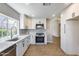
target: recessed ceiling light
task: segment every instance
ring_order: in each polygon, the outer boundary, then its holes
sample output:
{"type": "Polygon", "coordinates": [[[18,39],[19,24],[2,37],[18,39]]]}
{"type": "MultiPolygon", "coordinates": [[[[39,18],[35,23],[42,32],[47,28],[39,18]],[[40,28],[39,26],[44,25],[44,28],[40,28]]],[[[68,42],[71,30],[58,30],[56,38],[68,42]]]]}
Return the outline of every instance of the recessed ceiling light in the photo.
{"type": "Polygon", "coordinates": [[[61,17],[63,17],[63,14],[61,14],[61,17]]]}
{"type": "Polygon", "coordinates": [[[43,6],[50,6],[52,4],[50,3],[43,3],[43,6]]]}
{"type": "Polygon", "coordinates": [[[52,17],[55,17],[55,14],[53,14],[52,17]]]}
{"type": "Polygon", "coordinates": [[[32,17],[34,17],[36,16],[32,14],[32,17]]]}
{"type": "Polygon", "coordinates": [[[30,3],[25,3],[25,5],[30,5],[30,3]]]}
{"type": "Polygon", "coordinates": [[[70,3],[65,3],[63,4],[68,5],[70,3]]]}

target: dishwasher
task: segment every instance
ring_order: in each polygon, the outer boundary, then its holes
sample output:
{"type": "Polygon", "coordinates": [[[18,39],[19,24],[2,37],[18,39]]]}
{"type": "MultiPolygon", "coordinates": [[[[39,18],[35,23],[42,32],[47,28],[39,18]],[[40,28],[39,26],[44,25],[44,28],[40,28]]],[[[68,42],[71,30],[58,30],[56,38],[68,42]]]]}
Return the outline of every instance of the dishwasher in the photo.
{"type": "Polygon", "coordinates": [[[8,48],[0,53],[0,56],[16,56],[16,44],[8,48]]]}

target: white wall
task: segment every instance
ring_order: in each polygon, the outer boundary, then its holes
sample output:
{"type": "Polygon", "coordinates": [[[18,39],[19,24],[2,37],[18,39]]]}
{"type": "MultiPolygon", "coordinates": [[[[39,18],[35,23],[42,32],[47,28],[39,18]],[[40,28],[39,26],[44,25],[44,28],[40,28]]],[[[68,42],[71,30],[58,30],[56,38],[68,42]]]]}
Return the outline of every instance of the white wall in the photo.
{"type": "Polygon", "coordinates": [[[60,32],[59,31],[60,27],[59,29],[59,23],[57,19],[55,18],[53,19],[52,20],[52,30],[51,34],[56,37],[59,37],[60,32]]]}
{"type": "Polygon", "coordinates": [[[58,37],[60,36],[59,28],[60,30],[59,25],[59,21],[57,20],[60,20],[56,17],[52,19],[51,18],[46,20],[47,33],[47,41],[49,42],[53,42],[53,36],[58,37]]]}
{"type": "Polygon", "coordinates": [[[72,13],[75,12],[75,16],[77,16],[79,13],[78,14],[79,10],[79,4],[72,4],[72,5],[63,11],[61,15],[61,47],[64,52],[68,54],[75,54],[79,55],[79,20],[77,21],[67,21],[67,19],[72,18],[72,13]]]}
{"type": "Polygon", "coordinates": [[[47,41],[50,43],[54,42],[53,41],[52,30],[52,22],[51,21],[53,20],[49,19],[46,19],[46,25],[47,37],[47,41]]]}

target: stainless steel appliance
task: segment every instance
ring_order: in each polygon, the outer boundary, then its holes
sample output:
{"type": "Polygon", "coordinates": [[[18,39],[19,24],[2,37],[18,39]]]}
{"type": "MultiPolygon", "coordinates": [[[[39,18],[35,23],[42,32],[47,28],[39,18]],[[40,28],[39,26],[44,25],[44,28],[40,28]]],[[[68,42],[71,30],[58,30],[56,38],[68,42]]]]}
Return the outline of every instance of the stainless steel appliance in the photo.
{"type": "Polygon", "coordinates": [[[38,43],[44,43],[45,39],[45,37],[44,33],[36,33],[36,37],[35,42],[38,43]]]}
{"type": "Polygon", "coordinates": [[[44,29],[44,24],[36,24],[36,29],[44,29]]]}
{"type": "Polygon", "coordinates": [[[12,46],[1,52],[0,51],[0,56],[16,56],[16,44],[12,46]]]}

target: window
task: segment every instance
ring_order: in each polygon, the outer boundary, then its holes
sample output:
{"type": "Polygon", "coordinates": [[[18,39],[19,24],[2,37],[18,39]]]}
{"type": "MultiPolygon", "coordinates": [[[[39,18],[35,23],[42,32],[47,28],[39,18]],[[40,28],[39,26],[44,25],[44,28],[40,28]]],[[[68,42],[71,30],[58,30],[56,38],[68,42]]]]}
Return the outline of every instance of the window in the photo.
{"type": "Polygon", "coordinates": [[[1,22],[2,21],[0,16],[0,39],[2,37],[2,33],[1,22]]]}
{"type": "Polygon", "coordinates": [[[3,37],[7,36],[7,18],[3,17],[5,16],[0,16],[0,38],[3,37]]]}
{"type": "Polygon", "coordinates": [[[2,29],[3,37],[7,36],[7,23],[8,25],[7,20],[5,17],[2,21],[2,29]]]}
{"type": "Polygon", "coordinates": [[[0,15],[0,39],[6,37],[10,36],[11,38],[11,34],[13,36],[18,34],[19,26],[19,21],[9,17],[3,16],[5,15],[0,15]]]}
{"type": "Polygon", "coordinates": [[[12,36],[15,35],[17,35],[18,23],[18,21],[13,19],[8,19],[8,36],[11,35],[12,32],[12,36]],[[13,21],[12,22],[12,20],[13,20],[13,21]]]}

